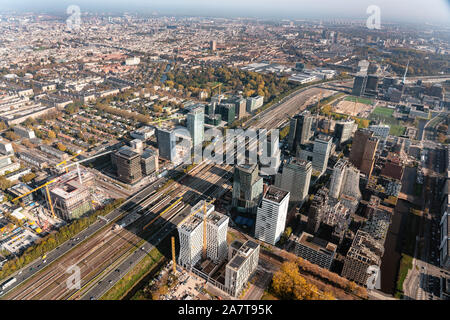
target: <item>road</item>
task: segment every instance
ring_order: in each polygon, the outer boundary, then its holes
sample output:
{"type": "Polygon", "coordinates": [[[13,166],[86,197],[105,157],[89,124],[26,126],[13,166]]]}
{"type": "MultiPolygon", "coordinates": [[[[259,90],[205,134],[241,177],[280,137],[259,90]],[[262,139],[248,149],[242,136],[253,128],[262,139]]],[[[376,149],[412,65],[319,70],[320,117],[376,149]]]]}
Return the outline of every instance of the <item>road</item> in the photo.
{"type": "MultiPolygon", "coordinates": [[[[105,222],[99,221],[77,236],[80,240],[69,241],[47,255],[47,263],[45,269],[41,271],[42,262],[38,261],[24,269],[17,282],[3,298],[8,299],[98,299],[119,280],[166,236],[185,218],[193,205],[205,198],[205,194],[214,196],[230,186],[226,184],[232,175],[232,167],[225,165],[216,165],[203,162],[194,168],[189,175],[171,185],[163,190],[156,191],[163,179],[157,181],[133,197],[134,201],[128,200],[133,205],[125,205],[108,215],[108,219],[113,220],[127,212],[126,216],[140,215],[135,221],[125,228],[113,231],[110,224],[105,227],[105,222]],[[62,272],[72,265],[79,265],[81,270],[81,289],[75,289],[67,290],[66,281],[71,274],[62,272]],[[180,196],[184,194],[182,202],[169,210],[165,210],[167,206],[180,196]]],[[[305,108],[318,89],[311,89],[315,91],[306,90],[305,96],[298,94],[273,108],[257,120],[258,128],[272,129],[274,125],[281,125],[289,120],[285,115],[283,120],[273,114],[284,114],[284,109],[297,113],[305,108]]]]}

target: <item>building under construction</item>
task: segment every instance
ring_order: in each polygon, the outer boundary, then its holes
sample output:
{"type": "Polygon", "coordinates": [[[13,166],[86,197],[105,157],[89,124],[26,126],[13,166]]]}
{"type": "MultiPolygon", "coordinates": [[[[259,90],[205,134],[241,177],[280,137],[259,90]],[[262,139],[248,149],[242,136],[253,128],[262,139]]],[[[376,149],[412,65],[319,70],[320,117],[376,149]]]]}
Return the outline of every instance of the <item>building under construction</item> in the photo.
{"type": "Polygon", "coordinates": [[[79,174],[75,171],[70,172],[59,177],[54,183],[50,184],[48,188],[50,193],[51,202],[56,215],[62,219],[68,221],[80,218],[82,216],[92,210],[92,202],[90,188],[94,181],[94,176],[88,171],[81,170],[79,174]]]}

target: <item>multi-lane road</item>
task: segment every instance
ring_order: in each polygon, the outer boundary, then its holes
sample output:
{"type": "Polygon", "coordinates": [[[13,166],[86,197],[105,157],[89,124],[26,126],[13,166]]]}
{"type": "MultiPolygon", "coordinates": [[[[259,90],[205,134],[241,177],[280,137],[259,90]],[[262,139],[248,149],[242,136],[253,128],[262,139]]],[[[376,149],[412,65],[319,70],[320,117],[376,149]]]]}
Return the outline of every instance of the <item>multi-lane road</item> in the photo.
{"type": "MultiPolygon", "coordinates": [[[[98,299],[137,264],[175,228],[190,212],[191,207],[203,199],[217,197],[231,187],[229,181],[232,175],[232,166],[204,161],[191,170],[188,175],[161,190],[157,190],[163,179],[158,180],[135,195],[122,206],[108,215],[109,223],[98,221],[80,234],[76,238],[65,243],[47,255],[45,265],[42,260],[35,262],[15,275],[18,280],[2,298],[7,299],[98,299]],[[66,281],[72,275],[66,270],[73,265],[80,268],[81,284],[80,288],[68,288],[66,281]],[[135,220],[123,228],[115,227],[125,220],[122,219],[113,224],[111,221],[126,215],[127,217],[136,216],[135,220]]],[[[252,123],[252,127],[270,129],[279,127],[288,121],[289,117],[301,111],[317,97],[321,90],[317,88],[307,88],[267,110],[252,123]]],[[[327,96],[333,92],[327,91],[327,96]]]]}

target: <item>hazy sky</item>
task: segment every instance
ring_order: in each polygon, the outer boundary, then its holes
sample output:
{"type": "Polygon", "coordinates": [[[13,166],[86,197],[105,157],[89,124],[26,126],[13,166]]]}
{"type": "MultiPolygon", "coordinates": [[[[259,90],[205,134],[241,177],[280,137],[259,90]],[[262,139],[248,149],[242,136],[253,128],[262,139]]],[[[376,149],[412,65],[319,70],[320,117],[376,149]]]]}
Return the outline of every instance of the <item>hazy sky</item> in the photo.
{"type": "Polygon", "coordinates": [[[285,18],[289,19],[314,18],[359,18],[364,19],[368,17],[366,11],[369,5],[378,5],[381,10],[381,19],[388,21],[398,21],[438,23],[450,24],[450,0],[219,0],[89,0],[0,0],[0,10],[39,10],[55,12],[64,12],[68,5],[79,5],[82,10],[92,11],[117,12],[122,11],[151,13],[153,11],[164,14],[223,16],[239,16],[285,18]]]}

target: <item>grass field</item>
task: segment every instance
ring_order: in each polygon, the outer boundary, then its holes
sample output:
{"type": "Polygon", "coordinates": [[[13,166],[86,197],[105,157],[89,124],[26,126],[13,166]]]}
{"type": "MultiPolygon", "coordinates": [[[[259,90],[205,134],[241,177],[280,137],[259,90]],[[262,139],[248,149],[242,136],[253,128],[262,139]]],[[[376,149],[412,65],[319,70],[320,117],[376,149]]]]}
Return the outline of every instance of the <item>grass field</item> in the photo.
{"type": "Polygon", "coordinates": [[[390,135],[397,136],[401,136],[405,133],[406,129],[407,128],[400,125],[391,125],[390,130],[390,135]]]}
{"type": "Polygon", "coordinates": [[[376,107],[372,113],[373,114],[386,117],[392,117],[393,113],[394,113],[394,109],[383,107],[376,107]]]}
{"type": "Polygon", "coordinates": [[[372,105],[373,103],[373,101],[369,99],[365,98],[356,97],[352,96],[348,96],[343,100],[348,101],[355,102],[355,100],[359,103],[365,104],[368,105],[372,105]]]}
{"type": "Polygon", "coordinates": [[[397,126],[400,124],[398,119],[397,121],[397,119],[393,117],[394,110],[389,108],[383,107],[376,107],[373,112],[369,115],[369,119],[382,122],[391,126],[397,126]]]}

